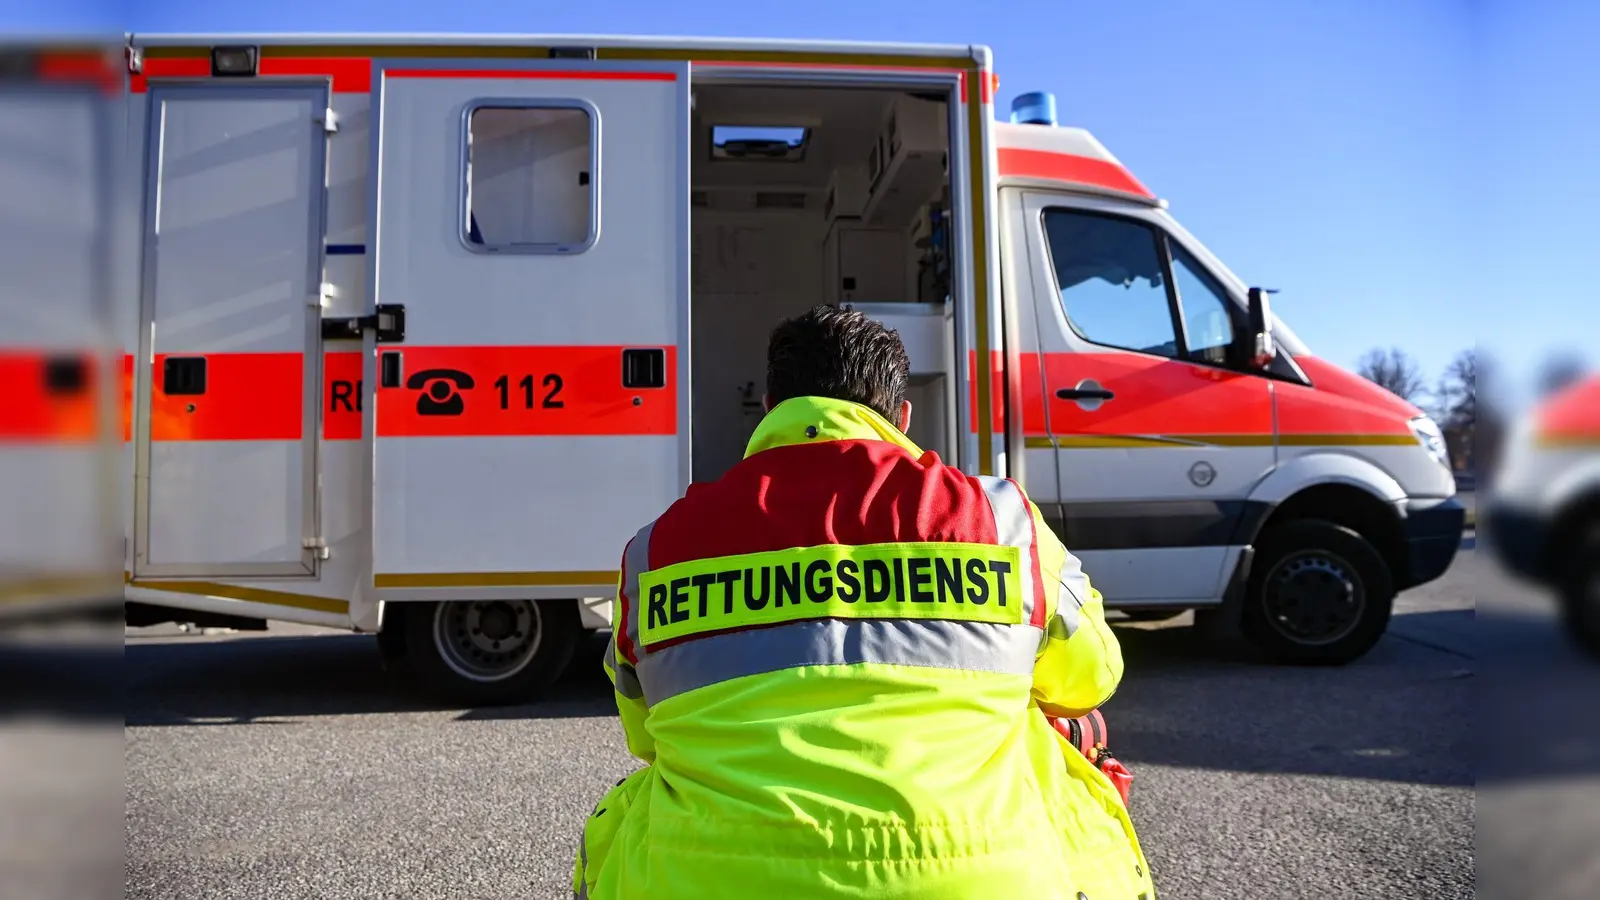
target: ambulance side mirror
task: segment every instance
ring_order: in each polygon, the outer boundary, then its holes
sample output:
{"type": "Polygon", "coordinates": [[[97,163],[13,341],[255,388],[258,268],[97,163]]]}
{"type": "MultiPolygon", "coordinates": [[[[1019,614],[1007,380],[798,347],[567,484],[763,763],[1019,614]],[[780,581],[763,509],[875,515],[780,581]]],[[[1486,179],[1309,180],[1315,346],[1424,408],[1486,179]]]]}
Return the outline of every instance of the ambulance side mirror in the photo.
{"type": "Polygon", "coordinates": [[[1250,287],[1248,294],[1248,325],[1242,357],[1251,369],[1265,370],[1277,355],[1272,332],[1272,318],[1268,296],[1271,291],[1257,287],[1250,287]]]}

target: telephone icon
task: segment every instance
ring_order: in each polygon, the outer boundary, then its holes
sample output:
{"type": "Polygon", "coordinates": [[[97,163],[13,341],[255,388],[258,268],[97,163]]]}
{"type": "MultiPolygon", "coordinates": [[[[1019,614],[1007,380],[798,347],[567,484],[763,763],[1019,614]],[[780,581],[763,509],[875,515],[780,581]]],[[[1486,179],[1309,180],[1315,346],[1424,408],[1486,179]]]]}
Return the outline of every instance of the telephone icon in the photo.
{"type": "Polygon", "coordinates": [[[426,416],[459,416],[465,411],[465,400],[457,390],[471,390],[476,384],[471,375],[454,369],[438,368],[418,371],[407,377],[406,388],[424,391],[417,399],[416,414],[426,416]]]}

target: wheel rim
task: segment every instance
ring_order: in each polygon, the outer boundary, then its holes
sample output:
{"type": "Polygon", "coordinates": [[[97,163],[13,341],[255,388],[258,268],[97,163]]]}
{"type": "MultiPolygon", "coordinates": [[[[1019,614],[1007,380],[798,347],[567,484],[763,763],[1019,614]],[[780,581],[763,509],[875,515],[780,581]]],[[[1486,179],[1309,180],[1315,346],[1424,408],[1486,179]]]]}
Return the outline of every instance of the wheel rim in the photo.
{"type": "Polygon", "coordinates": [[[497,682],[513,677],[528,666],[538,651],[542,636],[542,620],[538,605],[531,601],[462,601],[441,603],[436,606],[433,625],[433,638],[441,658],[450,669],[462,677],[477,682],[497,682]]]}
{"type": "Polygon", "coordinates": [[[1366,605],[1365,589],[1353,566],[1340,557],[1323,549],[1294,554],[1280,561],[1267,575],[1263,600],[1267,620],[1278,633],[1296,643],[1307,646],[1331,644],[1348,636],[1359,624],[1366,605]]]}

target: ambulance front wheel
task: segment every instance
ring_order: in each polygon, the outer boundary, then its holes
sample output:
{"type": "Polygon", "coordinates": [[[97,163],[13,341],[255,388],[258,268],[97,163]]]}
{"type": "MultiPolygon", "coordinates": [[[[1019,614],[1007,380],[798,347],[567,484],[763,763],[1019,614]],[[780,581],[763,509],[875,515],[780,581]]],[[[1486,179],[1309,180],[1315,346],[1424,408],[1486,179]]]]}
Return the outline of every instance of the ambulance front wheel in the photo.
{"type": "Polygon", "coordinates": [[[1297,519],[1273,524],[1262,534],[1250,576],[1240,625],[1246,637],[1271,660],[1280,664],[1343,665],[1364,656],[1385,633],[1391,616],[1395,594],[1392,575],[1381,554],[1359,532],[1323,519],[1297,519]]]}
{"type": "Polygon", "coordinates": [[[408,604],[405,619],[407,654],[417,677],[428,692],[446,702],[466,706],[488,706],[524,703],[537,699],[566,669],[583,632],[576,601],[487,600],[408,604]]]}

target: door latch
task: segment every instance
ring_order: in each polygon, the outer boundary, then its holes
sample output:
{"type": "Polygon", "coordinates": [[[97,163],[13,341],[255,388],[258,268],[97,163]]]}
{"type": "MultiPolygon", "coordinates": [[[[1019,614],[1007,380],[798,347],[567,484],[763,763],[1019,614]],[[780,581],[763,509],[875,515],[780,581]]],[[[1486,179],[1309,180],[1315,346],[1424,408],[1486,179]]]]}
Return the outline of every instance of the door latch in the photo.
{"type": "Polygon", "coordinates": [[[404,304],[379,304],[372,315],[349,317],[331,317],[322,319],[322,336],[324,340],[340,340],[359,339],[365,330],[375,330],[377,343],[399,343],[404,341],[406,320],[404,304]]]}
{"type": "Polygon", "coordinates": [[[622,354],[622,384],[625,389],[650,389],[666,387],[666,377],[665,350],[657,348],[645,348],[643,349],[623,349],[622,354]]]}

